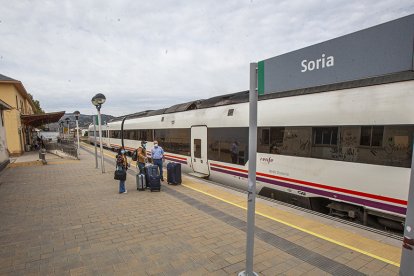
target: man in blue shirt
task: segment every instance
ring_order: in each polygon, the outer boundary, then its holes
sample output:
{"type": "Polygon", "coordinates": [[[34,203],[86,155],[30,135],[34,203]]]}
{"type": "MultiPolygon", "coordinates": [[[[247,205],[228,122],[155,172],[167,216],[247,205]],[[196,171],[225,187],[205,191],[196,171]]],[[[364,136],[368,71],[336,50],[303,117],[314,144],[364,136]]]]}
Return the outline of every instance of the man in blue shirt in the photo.
{"type": "Polygon", "coordinates": [[[152,150],[151,151],[151,155],[154,165],[157,165],[159,169],[160,173],[161,181],[164,181],[163,176],[163,167],[164,149],[163,151],[162,147],[158,146],[158,142],[156,141],[154,141],[154,146],[152,150]]]}

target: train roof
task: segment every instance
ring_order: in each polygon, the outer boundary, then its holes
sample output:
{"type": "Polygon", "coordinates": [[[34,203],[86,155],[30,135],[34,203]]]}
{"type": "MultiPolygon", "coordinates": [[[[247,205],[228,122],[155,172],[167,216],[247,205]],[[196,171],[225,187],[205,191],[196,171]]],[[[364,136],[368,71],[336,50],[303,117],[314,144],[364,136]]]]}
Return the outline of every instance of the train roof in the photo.
{"type": "MultiPolygon", "coordinates": [[[[357,80],[321,86],[298,89],[270,94],[260,95],[258,100],[265,100],[310,94],[333,91],[341,90],[360,87],[370,86],[391,83],[412,80],[414,80],[414,71],[406,71],[398,73],[357,80]]],[[[179,112],[183,112],[196,109],[201,109],[227,105],[245,103],[249,101],[249,91],[243,91],[239,92],[217,96],[207,99],[202,99],[174,105],[170,107],[156,110],[148,110],[131,114],[118,117],[109,122],[121,121],[126,116],[130,119],[135,118],[159,115],[179,112]]]]}
{"type": "Polygon", "coordinates": [[[188,103],[177,104],[165,109],[164,114],[173,113],[178,112],[191,110],[198,109],[200,105],[200,103],[204,100],[195,100],[197,101],[186,102],[188,103]]]}

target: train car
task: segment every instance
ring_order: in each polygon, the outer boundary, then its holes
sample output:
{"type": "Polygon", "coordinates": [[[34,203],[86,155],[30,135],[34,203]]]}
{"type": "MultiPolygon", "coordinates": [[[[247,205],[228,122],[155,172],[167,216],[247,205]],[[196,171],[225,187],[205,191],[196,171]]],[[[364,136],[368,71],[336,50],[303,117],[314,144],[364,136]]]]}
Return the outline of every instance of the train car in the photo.
{"type": "MultiPolygon", "coordinates": [[[[110,146],[108,129],[108,125],[102,125],[102,141],[103,147],[107,148],[111,148],[110,146]]],[[[95,133],[93,124],[90,124],[87,131],[88,135],[88,141],[90,144],[94,144],[95,142],[95,133]]],[[[96,125],[96,141],[97,145],[100,145],[100,143],[98,127],[96,125]]]]}
{"type": "MultiPolygon", "coordinates": [[[[414,127],[414,110],[411,105],[414,100],[414,76],[397,74],[392,76],[374,78],[321,87],[260,96],[258,106],[257,183],[257,192],[261,195],[307,208],[366,224],[401,230],[406,213],[414,127]]],[[[248,91],[176,105],[166,109],[147,111],[128,116],[124,123],[124,141],[126,149],[131,151],[138,147],[143,139],[148,141],[148,149],[152,149],[154,139],[165,149],[165,160],[181,163],[184,172],[230,186],[247,189],[248,151],[248,91]]],[[[107,128],[110,148],[119,148],[121,144],[121,118],[108,123],[107,128]]]]}

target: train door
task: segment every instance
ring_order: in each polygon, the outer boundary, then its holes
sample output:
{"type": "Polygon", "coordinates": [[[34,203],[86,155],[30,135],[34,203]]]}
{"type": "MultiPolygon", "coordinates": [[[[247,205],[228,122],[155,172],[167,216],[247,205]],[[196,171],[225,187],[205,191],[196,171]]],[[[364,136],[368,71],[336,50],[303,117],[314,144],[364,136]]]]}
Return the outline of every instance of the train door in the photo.
{"type": "Polygon", "coordinates": [[[199,174],[200,177],[204,177],[209,175],[209,170],[207,156],[207,126],[192,126],[191,129],[191,157],[192,165],[194,173],[199,174]]]}

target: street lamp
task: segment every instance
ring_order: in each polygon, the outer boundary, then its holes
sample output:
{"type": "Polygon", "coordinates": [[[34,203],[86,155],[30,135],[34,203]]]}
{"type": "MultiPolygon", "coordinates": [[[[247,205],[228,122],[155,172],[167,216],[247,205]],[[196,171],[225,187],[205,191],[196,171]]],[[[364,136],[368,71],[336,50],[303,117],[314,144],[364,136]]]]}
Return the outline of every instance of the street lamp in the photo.
{"type": "Polygon", "coordinates": [[[67,126],[67,138],[69,138],[69,127],[70,119],[68,117],[64,120],[66,120],[67,126]]]}
{"type": "Polygon", "coordinates": [[[104,104],[106,100],[106,98],[103,94],[99,93],[98,92],[91,100],[92,104],[96,107],[98,114],[98,125],[99,137],[100,145],[101,159],[101,163],[102,173],[104,173],[105,172],[104,165],[103,148],[102,137],[101,116],[100,110],[102,105],[103,104],[104,104]]]}
{"type": "Polygon", "coordinates": [[[61,130],[63,135],[63,121],[59,121],[58,125],[59,131],[59,136],[62,138],[60,135],[61,130]]]}
{"type": "Polygon", "coordinates": [[[75,115],[76,124],[77,134],[77,155],[79,159],[80,148],[80,144],[79,131],[79,126],[78,122],[80,114],[80,112],[79,111],[75,111],[73,114],[75,115]]]}

